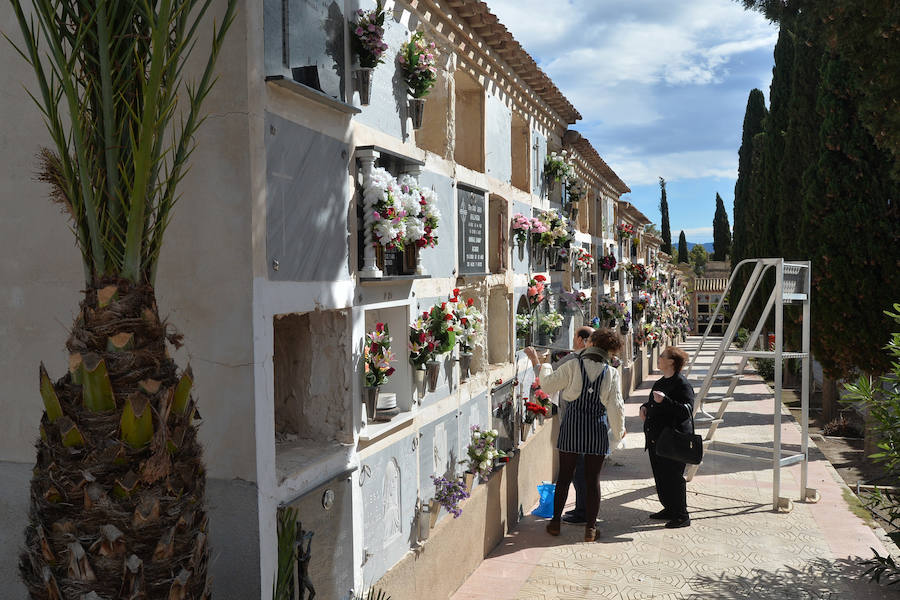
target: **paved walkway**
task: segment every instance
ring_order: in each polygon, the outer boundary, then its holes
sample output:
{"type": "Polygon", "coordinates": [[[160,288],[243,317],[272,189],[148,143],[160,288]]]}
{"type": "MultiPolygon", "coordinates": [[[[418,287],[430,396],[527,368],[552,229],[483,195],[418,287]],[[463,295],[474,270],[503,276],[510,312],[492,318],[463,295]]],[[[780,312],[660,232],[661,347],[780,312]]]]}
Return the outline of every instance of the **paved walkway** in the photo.
{"type": "MultiPolygon", "coordinates": [[[[688,487],[688,504],[693,520],[690,528],[670,530],[646,517],[660,508],[643,444],[638,407],[646,399],[655,375],[626,401],[626,448],[615,452],[604,467],[600,513],[600,538],[594,544],[581,541],[583,526],[564,525],[561,536],[554,538],[543,532],[546,520],[528,516],[510,533],[455,594],[453,600],[556,599],[796,599],[849,599],[900,598],[900,594],[859,579],[858,557],[870,558],[873,547],[883,556],[892,544],[851,511],[852,494],[820,452],[810,443],[809,486],[818,490],[822,498],[816,504],[800,502],[800,465],[781,468],[781,496],[794,499],[792,512],[772,512],[772,462],[708,455],[688,487]]],[[[715,439],[773,448],[773,393],[755,374],[742,380],[715,439]]],[[[782,447],[786,450],[800,450],[800,427],[786,410],[781,411],[782,447]]],[[[690,378],[696,390],[712,357],[713,350],[703,352],[690,378]]],[[[682,346],[690,355],[699,344],[699,338],[691,338],[682,346]]],[[[722,397],[725,387],[714,387],[710,395],[722,397]]],[[[719,403],[709,402],[706,409],[713,413],[719,403]]]]}

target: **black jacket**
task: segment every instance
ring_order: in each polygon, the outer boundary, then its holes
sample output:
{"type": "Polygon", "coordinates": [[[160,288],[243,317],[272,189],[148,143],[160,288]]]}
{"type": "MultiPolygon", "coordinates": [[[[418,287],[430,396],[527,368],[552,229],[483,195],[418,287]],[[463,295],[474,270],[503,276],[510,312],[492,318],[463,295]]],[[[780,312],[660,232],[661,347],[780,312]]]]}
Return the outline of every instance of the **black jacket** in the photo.
{"type": "Polygon", "coordinates": [[[664,428],[669,426],[683,433],[693,433],[693,422],[692,415],[694,399],[694,393],[693,389],[684,376],[679,373],[667,378],[660,378],[654,385],[651,391],[649,399],[642,406],[647,408],[647,416],[643,425],[645,436],[645,447],[649,448],[651,444],[655,442],[664,428]],[[653,391],[662,391],[666,396],[661,403],[657,403],[653,397],[653,391]]]}

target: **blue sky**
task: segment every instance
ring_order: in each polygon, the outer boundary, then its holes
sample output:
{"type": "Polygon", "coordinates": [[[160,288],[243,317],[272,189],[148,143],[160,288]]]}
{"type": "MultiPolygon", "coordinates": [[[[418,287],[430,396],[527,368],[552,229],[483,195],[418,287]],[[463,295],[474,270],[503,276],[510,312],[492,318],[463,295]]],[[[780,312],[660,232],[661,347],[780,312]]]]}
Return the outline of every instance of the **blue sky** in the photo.
{"type": "Polygon", "coordinates": [[[690,242],[711,242],[716,191],[722,196],[731,221],[734,187],[744,111],[749,91],[756,86],[768,94],[777,28],[732,0],[691,0],[685,3],[668,0],[553,0],[488,0],[488,5],[581,113],[584,118],[571,127],[583,133],[633,192],[623,197],[659,225],[659,176],[666,178],[673,243],[682,229],[690,242]]]}

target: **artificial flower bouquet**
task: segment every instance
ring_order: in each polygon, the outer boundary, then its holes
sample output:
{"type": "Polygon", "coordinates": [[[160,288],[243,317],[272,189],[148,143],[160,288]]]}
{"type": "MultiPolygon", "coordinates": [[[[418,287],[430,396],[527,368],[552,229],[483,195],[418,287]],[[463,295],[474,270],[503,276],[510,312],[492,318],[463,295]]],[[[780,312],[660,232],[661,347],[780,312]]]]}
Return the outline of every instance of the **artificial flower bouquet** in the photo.
{"type": "Polygon", "coordinates": [[[467,460],[462,462],[468,463],[468,472],[476,473],[483,478],[487,477],[493,469],[493,463],[495,458],[501,458],[507,456],[504,452],[496,448],[495,441],[499,434],[496,429],[482,431],[479,425],[473,425],[471,428],[471,440],[467,448],[467,460]]]}
{"type": "Polygon", "coordinates": [[[516,338],[527,339],[531,331],[532,319],[531,314],[525,314],[517,313],[515,317],[516,338]]]}
{"type": "Polygon", "coordinates": [[[530,217],[526,217],[520,213],[516,213],[513,217],[511,227],[517,244],[521,246],[527,242],[532,229],[532,220],[530,217]]]}
{"type": "Polygon", "coordinates": [[[574,268],[584,270],[590,271],[594,263],[594,259],[592,255],[584,249],[579,247],[576,247],[571,250],[574,268]]]}
{"type": "Polygon", "coordinates": [[[536,417],[541,416],[545,417],[550,415],[550,409],[541,404],[527,401],[525,403],[525,410],[523,419],[526,424],[530,424],[534,422],[536,417]]]}
{"type": "Polygon", "coordinates": [[[402,175],[398,181],[400,204],[405,214],[406,224],[405,242],[414,243],[418,248],[433,247],[437,245],[438,238],[435,232],[439,225],[440,213],[436,205],[437,201],[437,196],[433,190],[421,187],[416,179],[408,175],[402,175]]]}
{"type": "Polygon", "coordinates": [[[426,315],[429,313],[423,313],[423,316],[419,316],[410,328],[409,343],[409,359],[416,369],[423,369],[426,362],[433,360],[437,347],[435,338],[429,329],[429,323],[426,315]]]}
{"type": "Polygon", "coordinates": [[[463,481],[459,479],[448,479],[444,477],[437,477],[431,474],[431,478],[435,488],[434,500],[448,511],[454,518],[458,518],[462,514],[462,510],[459,506],[460,502],[470,497],[470,495],[463,481]]]}
{"type": "Polygon", "coordinates": [[[652,347],[656,346],[660,342],[661,333],[660,329],[655,323],[645,323],[643,327],[644,331],[644,339],[649,346],[652,347]]]}
{"type": "Polygon", "coordinates": [[[365,382],[366,387],[378,387],[386,383],[395,370],[390,364],[395,358],[393,353],[390,349],[391,339],[387,325],[383,323],[377,323],[374,331],[366,335],[366,345],[364,350],[365,382]]]}
{"type": "Polygon", "coordinates": [[[536,275],[529,280],[526,292],[526,296],[528,304],[530,310],[534,310],[544,299],[544,294],[546,277],[542,275],[536,275]]]}
{"type": "Polygon", "coordinates": [[[551,402],[548,394],[542,390],[540,380],[539,378],[535,378],[530,387],[530,397],[533,402],[549,411],[550,410],[551,402]]]}
{"type": "Polygon", "coordinates": [[[650,306],[651,300],[650,294],[642,291],[634,301],[634,308],[636,313],[640,314],[650,306]]]}
{"type": "Polygon", "coordinates": [[[562,150],[560,153],[552,152],[545,158],[544,167],[544,174],[548,182],[559,182],[574,176],[574,165],[568,155],[568,151],[562,150]]]}
{"type": "Polygon", "coordinates": [[[456,342],[456,331],[458,324],[455,317],[454,306],[455,303],[447,302],[443,302],[433,306],[430,311],[423,313],[423,317],[427,324],[428,330],[434,339],[436,347],[435,354],[443,354],[452,350],[456,342]]]}
{"type": "Polygon", "coordinates": [[[637,287],[643,286],[647,279],[647,271],[643,264],[636,263],[630,263],[628,267],[628,271],[637,287]]]}
{"type": "Polygon", "coordinates": [[[402,251],[406,235],[406,218],[407,214],[400,202],[400,190],[396,179],[384,168],[378,167],[373,169],[367,180],[363,193],[366,217],[373,234],[373,243],[381,245],[390,250],[397,249],[402,251]]]}
{"type": "Polygon", "coordinates": [[[619,239],[627,239],[635,237],[636,232],[634,226],[630,224],[622,222],[617,225],[617,231],[619,239]]]}
{"type": "Polygon", "coordinates": [[[614,255],[609,254],[602,257],[599,264],[600,268],[604,271],[611,271],[616,268],[617,261],[614,255]]]}
{"type": "Polygon", "coordinates": [[[410,94],[414,98],[424,98],[430,91],[436,81],[436,47],[434,41],[426,41],[423,32],[414,32],[410,40],[402,45],[398,59],[402,73],[410,94]]]}
{"type": "Polygon", "coordinates": [[[350,23],[351,43],[353,50],[359,59],[360,68],[373,68],[384,61],[384,52],[388,49],[388,45],[384,42],[384,28],[385,14],[383,0],[378,1],[375,9],[368,11],[362,9],[356,10],[354,21],[350,23]]]}
{"type": "Polygon", "coordinates": [[[544,333],[551,335],[555,333],[563,324],[563,317],[558,311],[551,311],[539,317],[539,329],[544,333]]]}
{"type": "Polygon", "coordinates": [[[606,324],[611,321],[624,318],[625,314],[625,304],[617,302],[608,295],[601,295],[598,299],[598,323],[606,324]]]}
{"type": "Polygon", "coordinates": [[[459,346],[460,353],[466,354],[472,352],[475,346],[480,345],[484,332],[484,316],[474,305],[474,298],[469,298],[464,302],[458,299],[460,289],[454,289],[450,301],[454,306],[453,310],[455,319],[458,325],[456,329],[456,341],[459,346]]]}

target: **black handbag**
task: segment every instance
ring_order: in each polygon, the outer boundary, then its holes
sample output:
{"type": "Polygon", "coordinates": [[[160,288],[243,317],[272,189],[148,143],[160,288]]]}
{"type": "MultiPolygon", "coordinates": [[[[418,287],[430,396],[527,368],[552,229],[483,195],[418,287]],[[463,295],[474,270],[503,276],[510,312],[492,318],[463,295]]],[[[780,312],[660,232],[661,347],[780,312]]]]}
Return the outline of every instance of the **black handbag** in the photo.
{"type": "Polygon", "coordinates": [[[671,427],[667,426],[662,431],[655,445],[656,455],[687,464],[700,464],[703,456],[703,440],[699,434],[688,434],[677,431],[671,427]]]}

